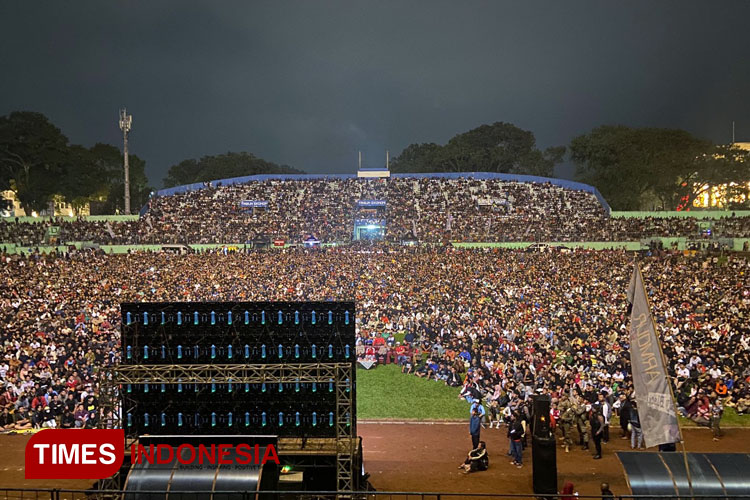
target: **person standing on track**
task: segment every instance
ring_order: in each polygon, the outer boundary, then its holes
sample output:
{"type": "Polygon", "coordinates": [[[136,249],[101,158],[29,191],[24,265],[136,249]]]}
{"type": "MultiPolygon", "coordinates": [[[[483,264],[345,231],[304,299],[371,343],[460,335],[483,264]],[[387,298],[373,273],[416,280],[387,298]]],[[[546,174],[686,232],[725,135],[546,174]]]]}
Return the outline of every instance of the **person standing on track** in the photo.
{"type": "Polygon", "coordinates": [[[576,416],[578,429],[580,438],[579,443],[582,447],[582,449],[587,450],[589,449],[589,437],[591,433],[591,426],[590,422],[591,406],[581,399],[576,407],[576,416]]]}
{"type": "Polygon", "coordinates": [[[475,449],[479,447],[480,440],[481,424],[481,417],[479,411],[473,408],[472,413],[470,420],[470,434],[472,441],[472,449],[475,449]]]}
{"type": "Polygon", "coordinates": [[[560,400],[559,409],[560,419],[563,436],[565,451],[568,452],[572,443],[572,428],[575,418],[575,412],[571,399],[565,394],[563,394],[560,400]]]}
{"type": "Polygon", "coordinates": [[[474,410],[478,412],[480,417],[480,420],[483,420],[484,416],[485,416],[486,412],[481,402],[481,399],[474,399],[471,405],[471,409],[470,414],[473,414],[474,410]]]}
{"type": "Polygon", "coordinates": [[[611,405],[606,394],[603,390],[598,396],[598,402],[602,410],[602,414],[604,419],[603,443],[608,443],[609,439],[609,426],[611,415],[611,405]]]}
{"type": "Polygon", "coordinates": [[[591,418],[591,429],[592,435],[596,449],[596,455],[592,458],[597,459],[602,459],[602,446],[601,448],[605,424],[604,418],[602,414],[602,409],[600,405],[594,405],[591,418]]]}
{"type": "MultiPolygon", "coordinates": [[[[713,440],[718,442],[722,434],[721,430],[720,425],[721,418],[723,414],[723,405],[720,398],[716,397],[711,407],[711,427],[713,434],[713,440]]],[[[716,396],[716,394],[712,392],[712,397],[716,396]]]]}
{"type": "Polygon", "coordinates": [[[633,401],[631,404],[629,424],[631,429],[631,449],[638,449],[643,448],[643,434],[637,408],[637,402],[633,401]]]}
{"type": "Polygon", "coordinates": [[[630,400],[626,394],[622,393],[619,397],[619,401],[614,404],[619,403],[618,413],[620,422],[621,430],[621,439],[628,439],[630,434],[628,430],[628,424],[630,420],[630,415],[632,404],[630,400]]]}
{"type": "Polygon", "coordinates": [[[522,457],[523,449],[522,442],[524,435],[524,429],[522,424],[520,415],[518,411],[514,411],[511,417],[508,429],[508,436],[510,443],[511,453],[513,457],[512,465],[516,465],[519,469],[523,466],[522,461],[522,457]]]}

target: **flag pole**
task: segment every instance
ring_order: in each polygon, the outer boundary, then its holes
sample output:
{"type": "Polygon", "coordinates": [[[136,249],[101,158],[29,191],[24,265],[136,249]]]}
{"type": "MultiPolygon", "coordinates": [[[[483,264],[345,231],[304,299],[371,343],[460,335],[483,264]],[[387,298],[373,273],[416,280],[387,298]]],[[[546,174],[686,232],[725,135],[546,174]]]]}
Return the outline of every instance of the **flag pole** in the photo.
{"type": "Polygon", "coordinates": [[[636,261],[636,272],[638,273],[646,302],[648,307],[649,315],[654,331],[665,372],[666,377],[675,412],[683,458],[689,489],[690,498],[694,498],[691,474],[689,467],[680,418],[679,412],[677,410],[677,401],[674,392],[671,380],[668,373],[669,367],[661,345],[661,340],[653,318],[652,308],[643,277],[641,272],[639,263],[636,261]]]}

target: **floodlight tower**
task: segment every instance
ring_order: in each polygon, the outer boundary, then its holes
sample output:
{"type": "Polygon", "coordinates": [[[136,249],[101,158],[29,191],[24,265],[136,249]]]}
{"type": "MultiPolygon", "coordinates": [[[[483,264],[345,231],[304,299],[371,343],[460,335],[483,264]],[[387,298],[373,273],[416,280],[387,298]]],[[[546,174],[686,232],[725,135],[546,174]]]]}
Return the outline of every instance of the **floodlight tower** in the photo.
{"type": "Polygon", "coordinates": [[[128,146],[128,134],[131,129],[132,123],[132,115],[128,115],[126,109],[122,108],[120,111],[120,115],[119,126],[123,133],[123,139],[124,147],[123,151],[124,157],[124,211],[125,215],[130,215],[130,190],[129,169],[128,146]]]}

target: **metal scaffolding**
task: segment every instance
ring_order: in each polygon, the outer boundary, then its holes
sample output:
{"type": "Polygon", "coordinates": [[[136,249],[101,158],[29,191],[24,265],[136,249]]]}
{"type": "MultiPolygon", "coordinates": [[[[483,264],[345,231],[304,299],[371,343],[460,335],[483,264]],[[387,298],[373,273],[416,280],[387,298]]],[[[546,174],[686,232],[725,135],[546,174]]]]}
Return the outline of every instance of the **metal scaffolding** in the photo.
{"type": "MultiPolygon", "coordinates": [[[[335,449],[338,491],[343,492],[354,491],[356,486],[354,464],[358,441],[356,431],[354,369],[354,363],[321,363],[317,364],[212,364],[190,365],[119,365],[107,374],[102,393],[108,396],[102,398],[102,413],[112,415],[111,419],[102,419],[101,424],[114,428],[124,428],[123,421],[126,409],[118,406],[119,388],[126,384],[157,384],[196,383],[200,384],[221,383],[327,383],[334,380],[336,399],[336,436],[332,438],[316,438],[319,442],[331,444],[326,448],[335,449]]],[[[134,440],[134,436],[126,436],[126,448],[129,444],[128,439],[134,440]]],[[[286,439],[287,447],[293,446],[293,440],[286,439]]]]}

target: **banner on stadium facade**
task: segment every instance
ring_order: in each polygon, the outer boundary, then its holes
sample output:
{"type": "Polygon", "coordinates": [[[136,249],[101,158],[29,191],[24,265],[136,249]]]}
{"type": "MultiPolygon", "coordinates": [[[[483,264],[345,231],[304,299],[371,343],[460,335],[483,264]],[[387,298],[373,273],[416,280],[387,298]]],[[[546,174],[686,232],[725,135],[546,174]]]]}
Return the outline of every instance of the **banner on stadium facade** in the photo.
{"type": "Polygon", "coordinates": [[[355,226],[386,226],[386,219],[372,218],[359,218],[354,220],[355,226]]]}
{"type": "Polygon", "coordinates": [[[274,239],[273,241],[273,245],[277,247],[283,247],[285,244],[285,240],[283,239],[274,239]]]}
{"type": "Polygon", "coordinates": [[[646,447],[651,447],[667,443],[675,443],[680,441],[680,433],[674,401],[659,342],[651,314],[643,280],[639,266],[636,263],[628,292],[628,298],[632,307],[630,329],[630,350],[632,374],[639,417],[646,447]]]}
{"type": "Polygon", "coordinates": [[[386,200],[360,200],[356,203],[358,208],[382,208],[386,206],[386,200]]]}
{"type": "Polygon", "coordinates": [[[269,202],[266,200],[243,200],[239,203],[241,208],[268,208],[269,202]]]}

